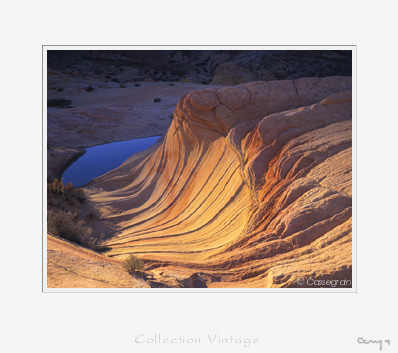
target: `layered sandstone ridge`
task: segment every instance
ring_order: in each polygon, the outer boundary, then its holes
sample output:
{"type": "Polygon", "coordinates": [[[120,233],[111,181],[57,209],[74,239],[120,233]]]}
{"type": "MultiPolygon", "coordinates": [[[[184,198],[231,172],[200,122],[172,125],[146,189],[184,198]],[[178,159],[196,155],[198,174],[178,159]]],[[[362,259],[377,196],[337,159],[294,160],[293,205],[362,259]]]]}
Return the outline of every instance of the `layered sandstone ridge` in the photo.
{"type": "Polygon", "coordinates": [[[171,286],[194,286],[192,278],[198,278],[209,287],[297,287],[297,278],[351,279],[351,273],[351,88],[351,79],[346,77],[304,78],[293,81],[254,82],[231,87],[212,88],[189,93],[181,98],[175,110],[173,121],[162,143],[132,157],[118,168],[95,180],[86,188],[102,216],[99,226],[104,223],[113,230],[108,236],[109,256],[121,259],[131,252],[146,260],[158,280],[171,286]]]}

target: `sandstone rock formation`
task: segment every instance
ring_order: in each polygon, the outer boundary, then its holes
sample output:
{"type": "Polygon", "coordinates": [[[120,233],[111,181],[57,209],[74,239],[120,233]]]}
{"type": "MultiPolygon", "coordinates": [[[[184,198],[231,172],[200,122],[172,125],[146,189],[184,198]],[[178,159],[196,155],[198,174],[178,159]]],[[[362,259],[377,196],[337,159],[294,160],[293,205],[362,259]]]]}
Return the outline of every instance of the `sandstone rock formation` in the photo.
{"type": "Polygon", "coordinates": [[[175,110],[173,121],[161,145],[133,156],[118,168],[94,180],[86,188],[90,198],[102,215],[98,225],[105,224],[114,230],[107,237],[108,255],[119,260],[132,253],[144,259],[158,280],[172,286],[183,286],[232,287],[300,287],[297,282],[299,278],[338,279],[351,279],[352,257],[351,124],[351,79],[347,77],[328,77],[324,78],[304,78],[292,81],[254,82],[231,87],[211,88],[189,93],[181,98],[175,110]]]}
{"type": "Polygon", "coordinates": [[[253,81],[253,77],[248,71],[243,68],[232,62],[225,62],[217,67],[214,73],[212,83],[219,85],[236,85],[242,83],[253,81]]]}

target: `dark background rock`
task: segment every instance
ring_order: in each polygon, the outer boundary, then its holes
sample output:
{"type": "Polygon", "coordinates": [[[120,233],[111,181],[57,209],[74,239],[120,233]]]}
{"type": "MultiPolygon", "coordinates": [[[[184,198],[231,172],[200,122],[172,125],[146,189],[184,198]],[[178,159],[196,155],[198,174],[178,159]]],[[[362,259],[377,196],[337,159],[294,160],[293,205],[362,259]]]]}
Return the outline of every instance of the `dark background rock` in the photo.
{"type": "Polygon", "coordinates": [[[59,50],[48,51],[47,63],[48,68],[79,78],[92,78],[121,83],[132,81],[180,81],[187,78],[190,82],[206,84],[211,82],[218,66],[224,63],[232,62],[250,74],[253,81],[266,80],[296,79],[302,77],[352,76],[352,56],[350,50],[246,50],[106,50],[83,50],[79,51],[59,50]]]}

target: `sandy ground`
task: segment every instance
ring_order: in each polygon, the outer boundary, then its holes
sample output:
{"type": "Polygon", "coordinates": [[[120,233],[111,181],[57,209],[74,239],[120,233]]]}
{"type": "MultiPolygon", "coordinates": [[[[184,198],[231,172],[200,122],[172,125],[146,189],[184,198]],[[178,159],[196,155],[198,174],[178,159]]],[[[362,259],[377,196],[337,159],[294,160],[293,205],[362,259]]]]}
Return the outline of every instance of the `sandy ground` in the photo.
{"type": "Polygon", "coordinates": [[[143,288],[151,287],[143,280],[129,275],[123,268],[120,261],[116,261],[90,250],[47,234],[47,287],[50,288],[143,288]]]}
{"type": "MultiPolygon", "coordinates": [[[[48,99],[59,98],[63,98],[72,100],[72,107],[81,108],[89,106],[99,106],[111,104],[129,104],[129,105],[153,103],[154,98],[160,98],[168,102],[171,98],[175,102],[174,107],[182,95],[195,90],[209,88],[215,85],[206,85],[190,83],[172,82],[140,82],[139,88],[129,83],[126,88],[97,88],[92,91],[88,92],[81,88],[81,85],[77,82],[75,87],[63,92],[48,91],[48,99]]],[[[157,104],[160,106],[163,104],[157,104]]]]}
{"type": "Polygon", "coordinates": [[[71,108],[48,108],[47,120],[48,130],[48,141],[51,146],[64,147],[78,147],[83,148],[111,142],[165,134],[171,123],[174,109],[181,96],[189,92],[209,87],[209,85],[203,85],[187,83],[141,83],[140,87],[131,86],[124,88],[99,88],[89,92],[81,88],[77,81],[74,86],[59,92],[52,90],[48,92],[48,99],[62,98],[72,101],[71,108]],[[155,98],[159,98],[161,102],[154,102],[155,98]]]}
{"type": "Polygon", "coordinates": [[[139,88],[130,83],[124,88],[96,88],[88,93],[85,89],[91,81],[84,81],[70,78],[56,74],[50,74],[52,78],[49,83],[48,99],[66,99],[72,101],[71,108],[48,108],[47,121],[47,140],[51,147],[48,151],[47,165],[47,176],[51,179],[60,178],[67,167],[84,153],[84,148],[107,143],[145,137],[164,135],[172,122],[173,112],[180,97],[188,92],[209,87],[209,85],[204,85],[188,83],[146,82],[141,82],[139,88]],[[65,87],[62,92],[58,92],[55,88],[60,86],[65,87]],[[154,98],[160,98],[160,102],[154,102],[154,98]]]}

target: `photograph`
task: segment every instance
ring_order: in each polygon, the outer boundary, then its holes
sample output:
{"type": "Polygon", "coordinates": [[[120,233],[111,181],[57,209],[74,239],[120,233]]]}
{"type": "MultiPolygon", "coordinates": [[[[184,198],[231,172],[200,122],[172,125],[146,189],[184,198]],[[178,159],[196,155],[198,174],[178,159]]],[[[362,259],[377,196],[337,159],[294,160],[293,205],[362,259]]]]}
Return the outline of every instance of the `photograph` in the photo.
{"type": "Polygon", "coordinates": [[[353,168],[356,157],[353,153],[353,98],[355,103],[355,69],[353,61],[354,46],[256,48],[248,47],[138,47],[43,46],[43,145],[45,161],[43,171],[47,186],[44,191],[46,227],[44,236],[43,290],[61,289],[186,290],[212,291],[225,290],[338,291],[355,291],[353,232],[353,168]]]}

